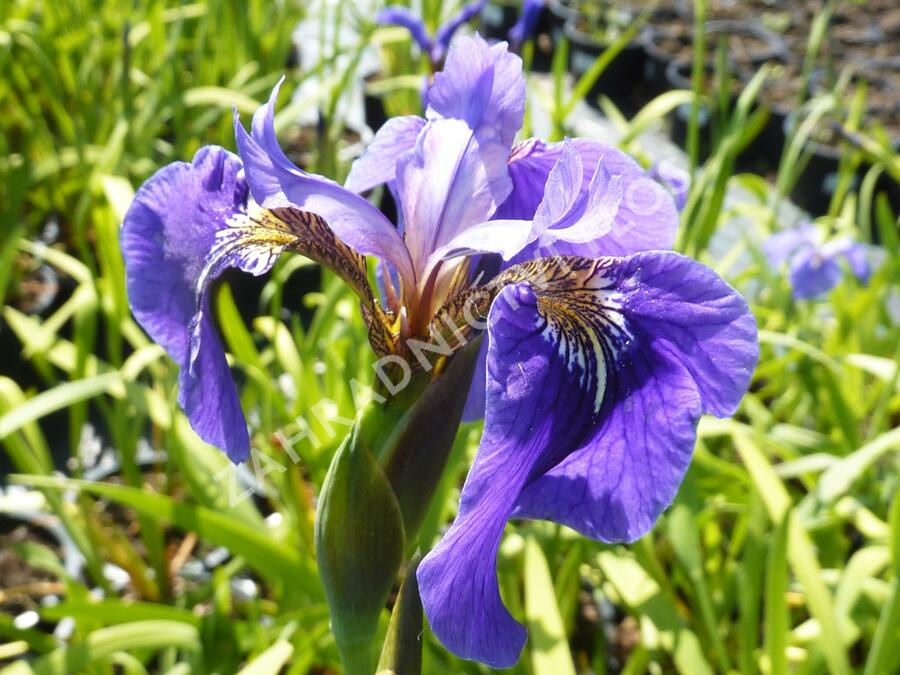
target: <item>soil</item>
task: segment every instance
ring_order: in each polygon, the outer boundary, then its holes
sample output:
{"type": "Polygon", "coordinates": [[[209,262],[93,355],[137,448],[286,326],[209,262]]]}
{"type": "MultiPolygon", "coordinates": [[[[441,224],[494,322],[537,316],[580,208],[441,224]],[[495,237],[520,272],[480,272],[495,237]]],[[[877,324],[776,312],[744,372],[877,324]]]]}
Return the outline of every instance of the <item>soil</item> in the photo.
{"type": "MultiPolygon", "coordinates": [[[[709,33],[707,45],[707,63],[711,64],[715,61],[718,42],[725,39],[729,56],[736,67],[747,66],[761,62],[773,49],[773,44],[757,34],[740,30],[731,30],[724,28],[709,33]]],[[[694,29],[692,24],[685,19],[673,17],[669,21],[656,23],[654,35],[650,38],[656,47],[678,61],[688,61],[692,59],[694,29]]]]}
{"type": "Polygon", "coordinates": [[[3,519],[0,523],[0,598],[0,611],[10,616],[15,616],[25,611],[38,609],[40,598],[53,591],[53,587],[57,581],[56,577],[48,571],[34,567],[26,563],[15,548],[20,545],[30,543],[40,544],[49,548],[61,558],[62,551],[58,541],[45,531],[38,527],[24,522],[3,519]]]}
{"type": "MultiPolygon", "coordinates": [[[[800,67],[796,63],[776,64],[769,77],[763,85],[760,96],[764,100],[779,112],[784,113],[793,108],[800,95],[803,85],[800,67]]],[[[742,79],[747,83],[755,71],[745,69],[741,74],[742,79]]]]}

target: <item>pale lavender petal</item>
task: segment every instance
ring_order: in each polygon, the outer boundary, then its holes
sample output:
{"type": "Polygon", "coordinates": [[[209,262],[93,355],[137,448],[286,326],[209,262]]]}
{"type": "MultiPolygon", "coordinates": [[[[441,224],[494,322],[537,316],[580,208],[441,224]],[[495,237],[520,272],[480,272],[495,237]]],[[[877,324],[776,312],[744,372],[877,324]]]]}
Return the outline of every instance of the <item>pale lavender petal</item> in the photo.
{"type": "Polygon", "coordinates": [[[672,502],[688,465],[696,437],[695,428],[701,412],[723,417],[733,414],[750,381],[758,356],[756,323],[744,300],[709,268],[679,254],[658,252],[635,255],[615,263],[605,274],[620,294],[618,301],[628,345],[607,362],[605,396],[597,425],[589,432],[577,451],[525,488],[518,500],[515,516],[548,519],[573,527],[587,536],[607,541],[632,541],[647,532],[664,509],[672,502]]]}
{"type": "Polygon", "coordinates": [[[483,39],[477,36],[461,38],[449,51],[444,69],[435,74],[433,84],[429,91],[426,117],[430,119],[449,118],[465,120],[471,128],[478,130],[483,143],[488,136],[510,146],[523,121],[525,102],[525,82],[520,58],[507,50],[505,43],[489,46],[483,39]]]}
{"type": "Polygon", "coordinates": [[[491,220],[469,228],[461,232],[444,245],[438,247],[429,258],[428,263],[460,256],[471,256],[488,253],[497,253],[506,261],[511,260],[537,237],[533,222],[516,220],[491,220]]]}
{"type": "Polygon", "coordinates": [[[403,157],[399,162],[397,181],[404,221],[407,225],[405,238],[416,269],[422,279],[426,276],[426,269],[441,257],[432,255],[462,231],[486,221],[508,193],[510,186],[506,168],[507,148],[498,143],[482,144],[464,120],[443,119],[430,121],[420,136],[414,153],[403,157]]]}
{"type": "Polygon", "coordinates": [[[414,149],[418,136],[425,124],[425,120],[417,116],[402,116],[389,119],[378,131],[362,156],[355,160],[344,185],[346,189],[356,193],[363,193],[378,185],[389,183],[395,180],[397,163],[400,157],[414,149]]]}
{"type": "Polygon", "coordinates": [[[414,152],[401,158],[397,170],[397,184],[406,229],[405,238],[421,282],[443,256],[435,252],[467,229],[487,221],[512,188],[506,167],[512,139],[522,120],[524,109],[524,80],[519,59],[508,52],[503,44],[490,47],[478,36],[462,39],[451,49],[444,70],[436,74],[429,96],[428,123],[419,135],[414,152]]]}
{"type": "MultiPolygon", "coordinates": [[[[527,245],[547,246],[561,238],[571,241],[584,241],[583,231],[588,229],[587,239],[596,238],[597,227],[607,231],[616,209],[606,208],[606,203],[610,198],[617,203],[615,189],[608,190],[609,176],[603,172],[597,172],[590,191],[586,194],[581,193],[583,170],[580,157],[572,144],[567,142],[560,158],[549,173],[543,199],[536,211],[533,221],[495,219],[464,230],[436,250],[433,256],[442,259],[452,256],[497,253],[507,261],[520,254],[527,245]]],[[[621,189],[617,194],[621,199],[621,189]]]]}
{"type": "Polygon", "coordinates": [[[481,12],[487,0],[475,0],[465,5],[458,13],[449,19],[441,26],[437,30],[435,36],[435,49],[438,53],[438,57],[442,56],[449,47],[452,37],[460,27],[481,12]]]}
{"type": "Polygon", "coordinates": [[[434,47],[435,43],[427,31],[421,17],[415,14],[408,8],[401,6],[389,6],[379,11],[376,16],[376,23],[383,25],[395,25],[404,27],[409,31],[413,39],[425,53],[430,55],[434,47]]]}
{"type": "Polygon", "coordinates": [[[566,140],[562,146],[562,150],[558,159],[549,173],[543,191],[543,197],[534,214],[534,220],[541,225],[541,229],[545,230],[556,225],[573,211],[582,192],[581,188],[584,178],[584,169],[581,156],[573,142],[566,140]]]}
{"type": "MultiPolygon", "coordinates": [[[[565,217],[544,232],[538,245],[542,247],[554,247],[558,242],[572,244],[587,244],[597,241],[602,241],[612,230],[624,196],[625,181],[623,176],[611,176],[601,159],[590,182],[586,194],[582,193],[582,199],[576,202],[575,207],[565,217]]],[[[538,207],[539,215],[542,207],[538,207]]]]}
{"type": "Polygon", "coordinates": [[[135,316],[152,338],[164,347],[180,368],[179,400],[193,427],[204,441],[224,449],[235,463],[244,460],[249,456],[249,438],[246,425],[220,340],[209,318],[197,319],[197,312],[208,304],[206,294],[198,295],[198,286],[207,256],[214,247],[217,233],[228,227],[229,218],[243,210],[247,196],[247,185],[240,175],[241,164],[237,157],[219,147],[205,147],[198,151],[192,163],[174,163],[160,170],[139,189],[125,217],[121,233],[121,245],[125,260],[128,296],[135,316]],[[196,330],[194,368],[190,367],[192,324],[196,330]]]}
{"type": "Polygon", "coordinates": [[[305,172],[291,164],[279,147],[270,121],[275,102],[275,91],[266,108],[254,114],[254,137],[248,134],[235,113],[235,133],[238,150],[244,165],[247,181],[254,199],[264,208],[276,208],[290,206],[320,215],[342,241],[363,255],[373,255],[393,263],[407,283],[413,283],[414,276],[408,252],[401,236],[387,218],[367,200],[324,177],[305,172]]]}
{"type": "Polygon", "coordinates": [[[522,8],[516,23],[510,30],[508,36],[513,46],[517,47],[533,36],[540,15],[544,8],[544,0],[523,0],[522,4],[522,8]]]}

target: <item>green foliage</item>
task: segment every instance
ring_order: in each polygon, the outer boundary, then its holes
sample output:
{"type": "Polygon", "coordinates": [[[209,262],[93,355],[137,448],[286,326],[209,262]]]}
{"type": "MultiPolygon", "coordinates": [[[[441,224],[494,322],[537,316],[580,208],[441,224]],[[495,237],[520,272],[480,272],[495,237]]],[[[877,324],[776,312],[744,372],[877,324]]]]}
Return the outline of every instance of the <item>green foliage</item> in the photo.
{"type": "MultiPolygon", "coordinates": [[[[31,544],[16,549],[23,560],[62,583],[62,604],[39,607],[41,627],[23,629],[0,610],[0,660],[26,656],[7,672],[64,673],[335,672],[341,667],[316,562],[313,514],[329,466],[362,402],[351,381],[371,385],[373,360],[353,295],[329,272],[302,298],[285,297],[292,279],[316,279],[305,260],[280,260],[247,322],[227,285],[216,295],[217,316],[241,386],[242,404],[253,413],[252,496],[246,475],[237,473],[219,451],[198,441],[175,403],[175,367],[129,317],[117,228],[135,187],[166,162],[187,159],[205,142],[231,146],[232,104],[246,117],[283,73],[293,30],[304,3],[208,0],[192,4],[147,0],[137,3],[11,0],[0,15],[0,289],[4,325],[25,347],[13,359],[26,365],[36,384],[0,376],[0,442],[19,482],[60,522],[86,561],[83,574],[72,579],[49,547],[31,544]],[[48,265],[72,287],[67,300],[41,318],[18,307],[21,277],[39,265],[48,265]],[[89,419],[122,463],[113,480],[87,480],[79,441],[89,419]],[[230,552],[212,573],[194,579],[183,569],[221,546],[230,552]],[[52,219],[59,223],[62,245],[47,247],[36,237],[52,219]],[[67,617],[75,624],[72,636],[60,643],[45,632],[67,617]],[[102,572],[108,563],[125,570],[128,582],[118,591],[102,572]],[[147,464],[139,451],[143,440],[165,453],[147,464]],[[61,447],[71,478],[56,476],[61,447]],[[286,303],[303,305],[303,313],[284,313],[286,303]],[[239,593],[249,579],[257,593],[239,593]]],[[[900,279],[897,218],[873,187],[879,175],[898,171],[900,159],[881,138],[864,138],[841,165],[840,188],[821,224],[863,240],[878,236],[886,258],[866,288],[848,277],[821,302],[795,302],[783,277],[767,268],[758,246],[782,222],[779,207],[802,168],[804,140],[835,102],[828,94],[809,102],[805,119],[789,138],[775,183],[735,172],[735,163],[759,121],[754,95],[768,73],[762,71],[720,122],[708,161],[699,162],[697,114],[690,134],[695,178],[683,217],[678,247],[715,268],[748,297],[761,328],[762,355],[752,388],[734,421],[703,419],[693,465],[675,503],[652,532],[632,546],[597,544],[547,522],[510,525],[498,561],[503,599],[532,633],[521,662],[509,672],[860,673],[896,673],[900,617],[900,366],[900,324],[890,310],[900,279]],[[864,158],[874,167],[858,187],[848,173],[864,158]],[[749,196],[738,205],[725,198],[736,187],[749,196]],[[720,246],[724,230],[739,232],[720,246]]],[[[424,552],[455,513],[462,479],[479,441],[479,425],[465,425],[458,435],[429,511],[421,517],[419,544],[424,552]]],[[[382,29],[372,35],[386,55],[388,77],[372,85],[392,113],[415,109],[421,70],[402,31],[382,29]]],[[[577,103],[632,33],[626,32],[572,91],[565,78],[565,48],[558,50],[547,105],[556,134],[566,134],[577,103]]],[[[624,146],[646,161],[640,141],[673,107],[711,102],[716,92],[703,92],[698,65],[692,91],[665,93],[628,122],[618,115],[624,146]]],[[[427,630],[421,637],[423,673],[481,673],[488,669],[450,656],[427,630]]],[[[312,160],[339,179],[347,168],[336,149],[342,126],[326,115],[312,160]]],[[[351,74],[322,63],[331,87],[318,106],[332,112],[351,74]]],[[[306,73],[289,71],[283,101],[306,73]]],[[[450,9],[428,1],[430,23],[450,9]]],[[[826,39],[819,20],[810,50],[826,39]]],[[[294,105],[278,121],[285,132],[294,105]]]]}

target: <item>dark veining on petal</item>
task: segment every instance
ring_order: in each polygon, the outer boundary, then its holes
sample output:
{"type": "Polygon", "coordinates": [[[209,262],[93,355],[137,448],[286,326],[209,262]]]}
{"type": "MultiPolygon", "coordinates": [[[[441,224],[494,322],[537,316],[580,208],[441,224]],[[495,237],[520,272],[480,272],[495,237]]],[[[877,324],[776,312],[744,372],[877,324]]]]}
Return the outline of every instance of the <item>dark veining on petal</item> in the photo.
{"type": "Polygon", "coordinates": [[[360,298],[364,317],[368,326],[370,343],[378,356],[395,352],[395,341],[391,328],[391,318],[374,296],[368,278],[365,258],[343,243],[334,233],[323,218],[315,214],[290,207],[265,209],[251,203],[247,213],[236,214],[230,218],[226,227],[217,232],[215,244],[199,282],[200,288],[224,266],[237,266],[246,272],[260,274],[270,269],[279,255],[286,251],[298,253],[330,269],[349,285],[360,298]]]}
{"type": "Polygon", "coordinates": [[[595,394],[593,413],[599,414],[605,392],[607,368],[616,362],[631,341],[621,310],[621,293],[605,274],[617,260],[613,258],[592,259],[573,256],[562,256],[535,259],[510,267],[485,285],[465,290],[452,297],[437,313],[431,325],[431,334],[438,339],[467,339],[482,327],[480,321],[486,316],[496,295],[507,285],[525,282],[533,287],[537,301],[536,328],[541,331],[546,339],[557,346],[559,354],[570,370],[578,370],[581,387],[595,394]]]}

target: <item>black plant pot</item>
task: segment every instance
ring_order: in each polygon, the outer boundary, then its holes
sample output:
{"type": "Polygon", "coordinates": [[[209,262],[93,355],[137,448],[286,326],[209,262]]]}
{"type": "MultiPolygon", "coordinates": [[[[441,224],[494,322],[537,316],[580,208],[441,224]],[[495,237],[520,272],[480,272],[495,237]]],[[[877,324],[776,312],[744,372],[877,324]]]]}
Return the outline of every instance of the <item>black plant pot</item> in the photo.
{"type": "MultiPolygon", "coordinates": [[[[794,203],[814,216],[821,216],[827,212],[838,181],[838,173],[842,152],[840,146],[833,146],[808,138],[804,146],[804,155],[809,154],[808,162],[799,173],[790,194],[790,198],[794,203]]],[[[791,113],[786,118],[784,124],[784,138],[790,137],[798,123],[796,113],[791,113]]],[[[858,177],[857,177],[851,187],[858,187],[858,177]]]]}
{"type": "MultiPolygon", "coordinates": [[[[636,40],[628,44],[609,64],[587,93],[587,102],[596,108],[599,95],[605,95],[627,116],[634,115],[647,100],[643,87],[644,63],[645,56],[642,43],[636,40]]],[[[574,77],[579,78],[589,70],[606,49],[608,45],[579,30],[574,22],[567,22],[564,28],[564,32],[570,43],[569,68],[574,77]]]]}
{"type": "MultiPolygon", "coordinates": [[[[673,61],[690,60],[679,54],[683,49],[691,51],[693,40],[693,25],[686,23],[672,23],[669,16],[669,24],[663,28],[649,27],[642,36],[642,44],[645,54],[644,77],[646,84],[655,96],[672,87],[668,70],[673,61]],[[678,54],[673,51],[673,43],[683,45],[678,54]]],[[[782,38],[756,24],[729,20],[706,22],[707,42],[707,60],[710,66],[715,58],[717,41],[721,36],[751,39],[759,44],[749,52],[747,62],[742,64],[733,52],[729,52],[729,61],[734,69],[741,67],[755,68],[769,61],[787,62],[788,56],[788,49],[782,38]]]]}
{"type": "Polygon", "coordinates": [[[365,92],[363,101],[366,125],[375,133],[387,122],[387,117],[381,96],[365,92]]]}
{"type": "MultiPolygon", "coordinates": [[[[680,148],[686,148],[692,106],[688,104],[676,107],[670,117],[670,137],[680,148]]],[[[701,104],[698,117],[699,133],[698,159],[703,162],[709,157],[711,150],[711,133],[714,113],[708,106],[701,104]]],[[[692,65],[691,61],[671,61],[666,70],[666,80],[668,84],[668,89],[690,89],[692,65]]]]}
{"type": "Polygon", "coordinates": [[[667,73],[668,66],[677,59],[674,54],[660,45],[666,37],[674,38],[682,32],[687,33],[690,29],[689,25],[681,26],[675,24],[664,28],[648,25],[642,33],[640,40],[644,55],[644,65],[643,80],[650,95],[654,97],[663,93],[671,88],[667,73]]]}
{"type": "Polygon", "coordinates": [[[739,169],[746,171],[752,171],[761,175],[777,171],[786,142],[784,131],[786,121],[791,110],[782,104],[773,104],[768,106],[769,117],[759,134],[742,153],[739,169]]]}
{"type": "Polygon", "coordinates": [[[479,23],[479,31],[482,37],[491,40],[508,40],[508,34],[510,30],[516,23],[520,9],[520,4],[516,2],[488,2],[481,11],[479,23]]]}

